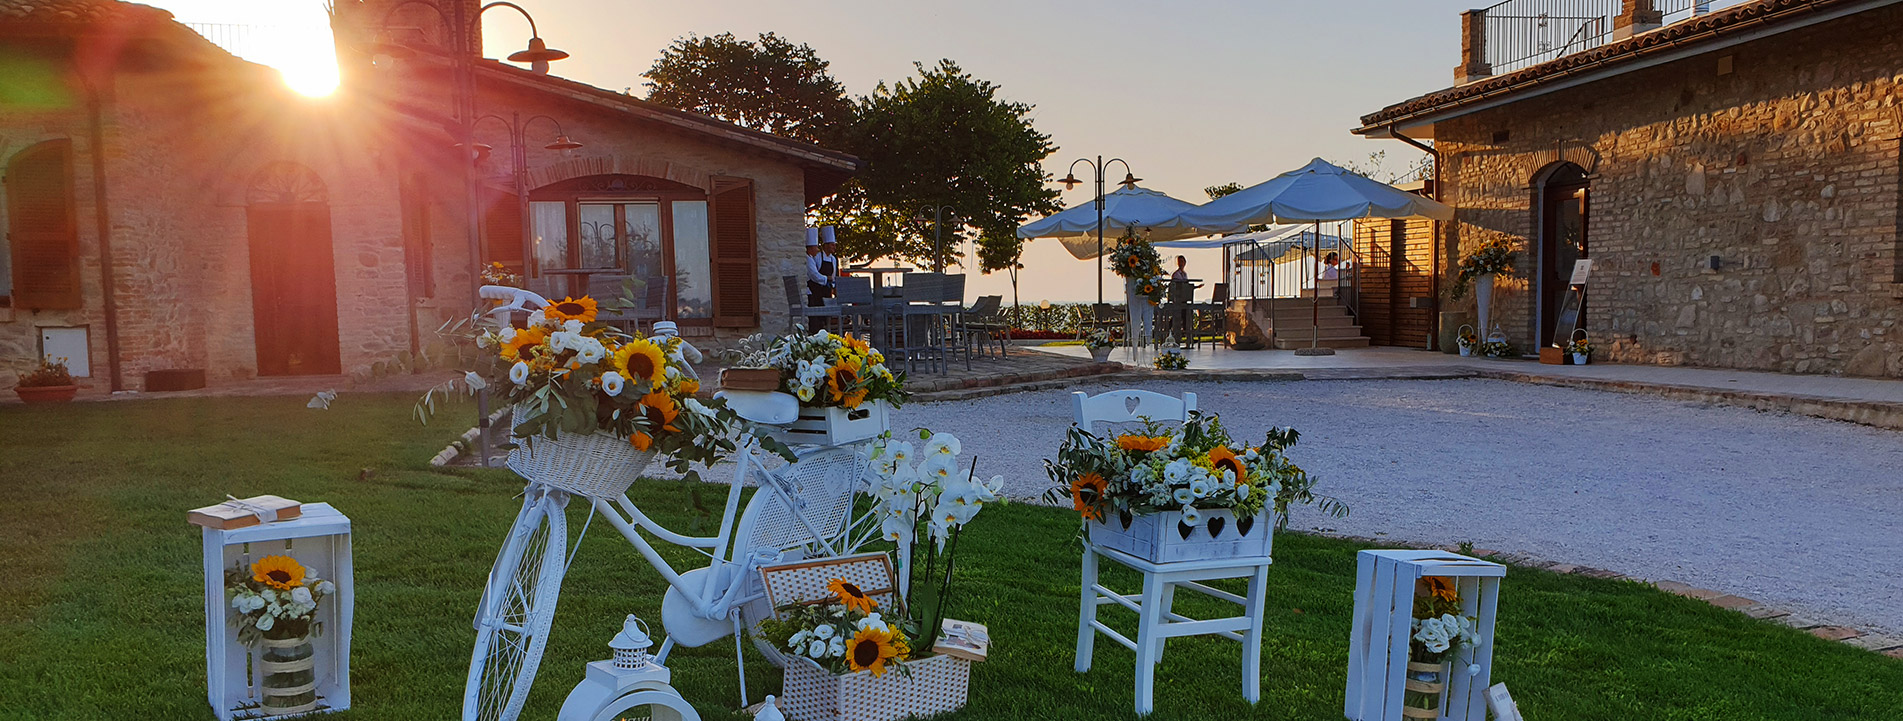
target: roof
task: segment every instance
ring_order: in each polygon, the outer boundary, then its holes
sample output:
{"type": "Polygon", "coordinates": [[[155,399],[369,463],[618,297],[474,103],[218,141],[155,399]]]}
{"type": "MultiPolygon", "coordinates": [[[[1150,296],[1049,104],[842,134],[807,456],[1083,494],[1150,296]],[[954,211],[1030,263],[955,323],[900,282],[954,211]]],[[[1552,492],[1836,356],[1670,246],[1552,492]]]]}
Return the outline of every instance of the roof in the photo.
{"type": "Polygon", "coordinates": [[[159,13],[168,18],[172,17],[171,13],[155,7],[112,0],[0,0],[0,21],[11,22],[86,24],[128,15],[159,13]]]}
{"type": "Polygon", "coordinates": [[[810,143],[740,126],[721,120],[553,75],[539,73],[491,59],[481,59],[476,66],[488,76],[517,86],[554,93],[688,132],[779,156],[807,170],[807,201],[812,204],[831,192],[862,167],[861,161],[855,156],[810,143]]]}
{"type": "Polygon", "coordinates": [[[1777,30],[1829,11],[1854,12],[1888,4],[1896,0],[1757,0],[1689,19],[1506,74],[1418,96],[1362,117],[1355,133],[1362,134],[1473,105],[1483,100],[1507,96],[1604,67],[1617,73],[1617,67],[1665,50],[1696,51],[1747,31],[1777,30]]]}

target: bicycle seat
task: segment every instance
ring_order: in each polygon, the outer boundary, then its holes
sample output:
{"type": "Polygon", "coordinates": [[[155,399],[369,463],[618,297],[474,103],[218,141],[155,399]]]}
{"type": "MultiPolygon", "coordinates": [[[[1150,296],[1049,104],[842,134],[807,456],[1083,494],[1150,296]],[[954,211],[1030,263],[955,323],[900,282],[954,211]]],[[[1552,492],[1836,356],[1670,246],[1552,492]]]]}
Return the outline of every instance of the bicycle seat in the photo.
{"type": "Polygon", "coordinates": [[[742,418],[750,422],[769,425],[787,425],[798,419],[799,401],[790,394],[774,391],[724,390],[715,394],[716,398],[725,400],[729,408],[733,410],[742,418]]]}

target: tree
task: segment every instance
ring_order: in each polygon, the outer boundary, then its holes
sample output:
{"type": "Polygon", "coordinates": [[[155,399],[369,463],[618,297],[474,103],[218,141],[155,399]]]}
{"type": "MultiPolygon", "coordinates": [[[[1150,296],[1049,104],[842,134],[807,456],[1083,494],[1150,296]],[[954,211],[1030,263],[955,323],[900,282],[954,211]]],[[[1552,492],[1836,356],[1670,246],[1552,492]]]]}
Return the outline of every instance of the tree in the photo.
{"type": "Polygon", "coordinates": [[[1003,233],[988,233],[978,238],[978,259],[981,273],[987,274],[1005,269],[1009,274],[1013,295],[1013,307],[1019,305],[1018,282],[1019,271],[1024,267],[1020,260],[1025,240],[1017,235],[1014,227],[1003,233]]]}
{"type": "Polygon", "coordinates": [[[809,45],[792,43],[771,32],[761,34],[757,42],[738,40],[731,32],[707,37],[688,35],[669,45],[646,73],[649,101],[718,118],[745,127],[814,143],[831,144],[852,117],[852,104],[846,97],[843,85],[828,73],[829,62],[821,59],[809,45]]]}
{"type": "Polygon", "coordinates": [[[854,120],[843,136],[842,149],[857,155],[865,164],[861,173],[818,209],[820,222],[838,225],[842,256],[858,259],[893,258],[918,263],[930,262],[933,254],[933,209],[945,205],[945,258],[955,264],[969,232],[983,238],[1015,237],[1015,229],[1027,216],[1058,211],[1058,191],[1047,187],[1041,161],[1056,150],[1048,135],[1036,131],[1027,117],[1033,106],[998,99],[998,85],[975,78],[948,59],[931,67],[915,64],[919,76],[890,85],[881,82],[871,94],[856,101],[854,120]]]}

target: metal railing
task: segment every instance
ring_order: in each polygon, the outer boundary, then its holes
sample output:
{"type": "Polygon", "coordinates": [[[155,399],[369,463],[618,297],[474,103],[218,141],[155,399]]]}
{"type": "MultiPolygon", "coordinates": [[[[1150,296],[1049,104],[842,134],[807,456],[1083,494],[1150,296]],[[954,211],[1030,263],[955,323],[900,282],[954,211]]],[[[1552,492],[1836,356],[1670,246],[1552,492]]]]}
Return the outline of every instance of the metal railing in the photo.
{"type": "Polygon", "coordinates": [[[1654,0],[1654,8],[1663,14],[1662,25],[1668,25],[1741,4],[1750,0],[1654,0]]]}
{"type": "Polygon", "coordinates": [[[1483,10],[1485,39],[1484,59],[1495,75],[1503,74],[1602,45],[1610,38],[1613,18],[1621,12],[1622,3],[1618,0],[1507,0],[1483,10]]]}
{"type": "Polygon", "coordinates": [[[253,59],[271,54],[276,46],[282,42],[290,32],[289,28],[273,25],[235,24],[229,23],[185,23],[185,25],[219,47],[240,58],[253,59]]]}

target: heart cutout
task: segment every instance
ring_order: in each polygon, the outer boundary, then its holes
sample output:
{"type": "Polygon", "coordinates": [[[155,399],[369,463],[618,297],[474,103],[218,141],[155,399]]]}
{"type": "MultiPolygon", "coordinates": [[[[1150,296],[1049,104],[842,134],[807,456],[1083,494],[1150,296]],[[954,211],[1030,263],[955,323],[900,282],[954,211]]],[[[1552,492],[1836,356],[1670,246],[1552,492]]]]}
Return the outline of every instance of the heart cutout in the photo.
{"type": "Polygon", "coordinates": [[[1142,404],[1141,398],[1133,396],[1124,398],[1124,404],[1126,408],[1126,413],[1134,415],[1136,411],[1142,404]]]}
{"type": "Polygon", "coordinates": [[[1226,525],[1226,519],[1218,516],[1210,518],[1207,523],[1209,530],[1209,534],[1212,539],[1219,537],[1226,525]]]}
{"type": "Polygon", "coordinates": [[[1238,519],[1237,523],[1238,531],[1241,536],[1246,537],[1250,532],[1255,524],[1255,517],[1251,516],[1238,519]]]}
{"type": "Polygon", "coordinates": [[[1119,519],[1121,522],[1123,529],[1127,531],[1131,526],[1133,522],[1133,514],[1126,510],[1119,511],[1119,519]]]}
{"type": "Polygon", "coordinates": [[[1194,531],[1194,528],[1185,523],[1179,521],[1177,529],[1180,536],[1186,541],[1191,536],[1194,531]]]}

